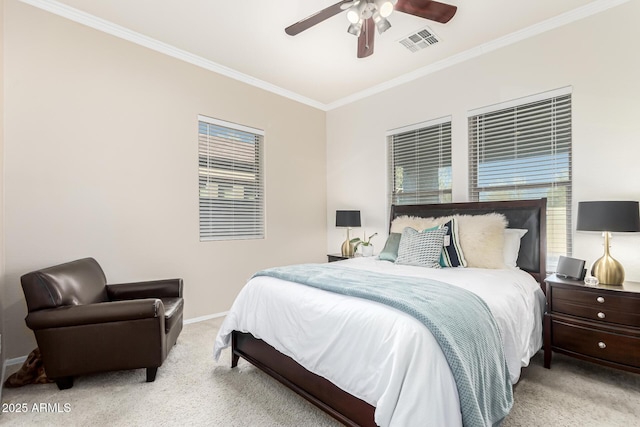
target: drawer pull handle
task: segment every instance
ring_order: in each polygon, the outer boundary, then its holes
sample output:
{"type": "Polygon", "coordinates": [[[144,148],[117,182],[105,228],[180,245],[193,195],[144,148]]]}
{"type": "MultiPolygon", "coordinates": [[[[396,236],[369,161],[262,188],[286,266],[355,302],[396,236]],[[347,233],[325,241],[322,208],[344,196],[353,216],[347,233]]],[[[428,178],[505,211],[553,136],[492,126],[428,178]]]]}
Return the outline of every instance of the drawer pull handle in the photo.
{"type": "Polygon", "coordinates": [[[599,303],[603,303],[605,302],[605,298],[601,296],[600,296],[596,298],[597,302],[599,303]]]}
{"type": "Polygon", "coordinates": [[[598,345],[600,349],[604,349],[606,348],[606,344],[603,342],[599,342],[598,345]]]}
{"type": "Polygon", "coordinates": [[[603,319],[606,317],[605,314],[606,313],[600,312],[597,313],[598,318],[603,319]]]}

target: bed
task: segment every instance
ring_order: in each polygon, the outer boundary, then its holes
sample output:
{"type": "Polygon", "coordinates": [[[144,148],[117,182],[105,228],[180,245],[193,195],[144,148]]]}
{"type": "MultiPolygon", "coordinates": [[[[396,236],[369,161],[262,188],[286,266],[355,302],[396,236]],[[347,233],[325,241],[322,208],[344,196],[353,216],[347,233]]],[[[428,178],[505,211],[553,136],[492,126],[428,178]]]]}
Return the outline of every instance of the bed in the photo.
{"type": "MultiPolygon", "coordinates": [[[[462,425],[461,401],[452,371],[433,335],[411,316],[392,307],[355,297],[335,294],[273,277],[258,276],[251,279],[243,289],[220,329],[214,348],[216,359],[224,347],[232,346],[232,367],[236,367],[240,356],[255,365],[346,425],[462,425]]],[[[493,212],[504,215],[510,229],[528,230],[520,240],[516,267],[496,270],[478,268],[432,269],[410,266],[402,266],[372,258],[360,258],[334,263],[347,270],[396,275],[411,280],[424,277],[467,288],[484,299],[499,325],[510,382],[516,384],[522,368],[542,346],[542,320],[546,249],[546,199],[520,201],[391,206],[390,224],[399,217],[444,217],[454,215],[481,215],[493,212]]]]}

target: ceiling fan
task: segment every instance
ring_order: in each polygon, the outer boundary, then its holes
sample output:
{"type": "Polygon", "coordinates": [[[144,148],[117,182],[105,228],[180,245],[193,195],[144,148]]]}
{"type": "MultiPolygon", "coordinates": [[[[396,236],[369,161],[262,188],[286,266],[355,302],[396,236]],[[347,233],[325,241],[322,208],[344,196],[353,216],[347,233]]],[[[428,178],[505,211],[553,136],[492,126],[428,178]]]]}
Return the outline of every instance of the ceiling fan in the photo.
{"type": "Polygon", "coordinates": [[[363,58],[369,56],[373,53],[374,43],[374,25],[380,34],[392,26],[386,18],[394,10],[423,18],[441,23],[447,23],[455,14],[457,10],[456,6],[429,0],[343,0],[285,28],[285,32],[289,35],[294,36],[331,17],[346,10],[349,23],[348,32],[358,37],[358,43],[357,58],[363,58]]]}

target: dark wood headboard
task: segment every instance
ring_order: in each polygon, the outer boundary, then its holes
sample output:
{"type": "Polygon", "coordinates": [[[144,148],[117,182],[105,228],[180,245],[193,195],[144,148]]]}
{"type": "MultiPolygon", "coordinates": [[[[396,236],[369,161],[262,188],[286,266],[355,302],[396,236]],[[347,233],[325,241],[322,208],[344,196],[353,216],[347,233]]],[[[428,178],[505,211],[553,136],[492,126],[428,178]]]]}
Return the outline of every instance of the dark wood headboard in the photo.
{"type": "Polygon", "coordinates": [[[547,198],[542,199],[510,201],[453,203],[441,204],[401,205],[391,205],[390,224],[396,217],[406,215],[426,218],[448,216],[457,214],[464,215],[479,215],[494,212],[502,214],[507,218],[509,228],[527,229],[528,231],[522,238],[517,264],[519,268],[530,273],[541,285],[544,291],[544,280],[546,276],[546,212],[547,198]]]}

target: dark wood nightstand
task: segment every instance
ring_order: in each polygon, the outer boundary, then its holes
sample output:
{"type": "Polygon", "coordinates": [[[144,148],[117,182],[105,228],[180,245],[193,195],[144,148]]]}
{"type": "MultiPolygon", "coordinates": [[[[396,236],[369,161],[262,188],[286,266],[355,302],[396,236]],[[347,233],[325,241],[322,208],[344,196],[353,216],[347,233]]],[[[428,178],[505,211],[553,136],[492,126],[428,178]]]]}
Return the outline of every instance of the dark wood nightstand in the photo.
{"type": "Polygon", "coordinates": [[[562,279],[554,274],[545,279],[546,285],[547,310],[544,317],[544,367],[550,368],[553,351],[600,364],[633,372],[640,373],[640,282],[626,282],[620,286],[607,285],[587,286],[581,281],[562,279]]]}
{"type": "Polygon", "coordinates": [[[353,257],[346,256],[342,256],[341,254],[329,254],[327,255],[328,259],[328,262],[332,262],[349,259],[353,257]]]}

